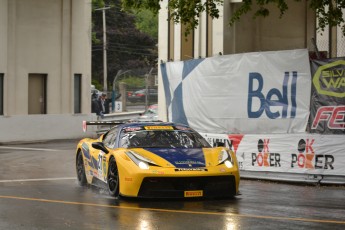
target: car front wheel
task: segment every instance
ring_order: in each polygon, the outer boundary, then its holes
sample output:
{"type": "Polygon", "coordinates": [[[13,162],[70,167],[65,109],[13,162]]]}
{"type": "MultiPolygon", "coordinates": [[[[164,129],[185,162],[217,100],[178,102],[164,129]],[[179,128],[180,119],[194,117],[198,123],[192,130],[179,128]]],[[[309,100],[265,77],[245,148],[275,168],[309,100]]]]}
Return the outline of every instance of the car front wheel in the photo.
{"type": "Polygon", "coordinates": [[[111,158],[109,162],[108,173],[107,177],[108,189],[110,195],[116,197],[120,196],[119,195],[119,177],[118,170],[116,162],[114,158],[111,158]]]}

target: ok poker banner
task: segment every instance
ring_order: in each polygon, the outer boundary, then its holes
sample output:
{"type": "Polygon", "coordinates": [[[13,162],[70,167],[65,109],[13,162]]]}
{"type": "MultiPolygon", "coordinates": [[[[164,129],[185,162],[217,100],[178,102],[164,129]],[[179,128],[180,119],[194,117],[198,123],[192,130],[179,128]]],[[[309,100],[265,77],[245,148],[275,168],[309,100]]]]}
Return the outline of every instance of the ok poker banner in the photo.
{"type": "Polygon", "coordinates": [[[313,133],[328,134],[345,134],[345,58],[336,58],[338,59],[315,60],[311,61],[312,79],[312,83],[310,117],[308,127],[309,132],[313,133]]]}
{"type": "Polygon", "coordinates": [[[345,146],[343,135],[298,134],[255,135],[225,134],[219,134],[201,133],[211,145],[217,142],[224,142],[225,146],[231,148],[236,154],[238,163],[240,170],[246,171],[291,173],[302,174],[331,175],[334,176],[345,176],[345,156],[344,152],[345,146]]]}
{"type": "Polygon", "coordinates": [[[169,121],[186,124],[200,132],[217,133],[241,133],[250,134],[273,133],[302,133],[306,131],[309,115],[311,79],[308,50],[298,50],[261,52],[227,55],[215,57],[177,62],[169,62],[161,65],[162,75],[169,121]]]}

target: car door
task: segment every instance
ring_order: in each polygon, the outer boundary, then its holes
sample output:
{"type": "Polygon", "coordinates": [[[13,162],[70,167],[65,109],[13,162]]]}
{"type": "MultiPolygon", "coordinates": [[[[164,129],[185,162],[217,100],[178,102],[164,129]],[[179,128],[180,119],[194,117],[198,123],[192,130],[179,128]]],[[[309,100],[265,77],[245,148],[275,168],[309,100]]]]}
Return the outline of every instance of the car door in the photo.
{"type": "MultiPolygon", "coordinates": [[[[92,159],[91,166],[90,170],[91,170],[90,174],[102,181],[106,182],[106,174],[107,170],[106,165],[106,155],[103,151],[95,149],[94,148],[92,152],[91,150],[92,159]]],[[[117,129],[115,128],[110,130],[105,134],[103,138],[103,142],[107,148],[113,148],[112,142],[113,144],[117,134],[117,129]]]]}

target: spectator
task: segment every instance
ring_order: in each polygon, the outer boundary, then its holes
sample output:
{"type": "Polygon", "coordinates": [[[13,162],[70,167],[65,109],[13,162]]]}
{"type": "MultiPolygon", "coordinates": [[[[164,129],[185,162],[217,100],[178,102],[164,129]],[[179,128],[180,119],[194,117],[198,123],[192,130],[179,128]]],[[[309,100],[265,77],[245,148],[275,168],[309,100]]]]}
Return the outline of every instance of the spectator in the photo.
{"type": "Polygon", "coordinates": [[[92,94],[92,98],[91,96],[92,101],[95,100],[97,100],[98,96],[96,91],[95,90],[92,94]]]}
{"type": "Polygon", "coordinates": [[[91,112],[93,113],[97,113],[95,114],[99,115],[100,111],[98,100],[97,95],[95,95],[97,96],[92,98],[91,107],[91,112]]]}
{"type": "Polygon", "coordinates": [[[102,117],[102,119],[105,113],[105,100],[106,96],[103,92],[102,96],[101,94],[98,99],[96,99],[92,100],[91,108],[92,112],[97,114],[97,115],[102,117]]]}

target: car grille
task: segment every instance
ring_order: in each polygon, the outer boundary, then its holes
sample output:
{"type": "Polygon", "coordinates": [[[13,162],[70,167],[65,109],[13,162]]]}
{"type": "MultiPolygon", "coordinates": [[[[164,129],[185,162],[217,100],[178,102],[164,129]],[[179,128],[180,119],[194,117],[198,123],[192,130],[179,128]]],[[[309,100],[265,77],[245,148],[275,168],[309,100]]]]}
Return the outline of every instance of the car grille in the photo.
{"type": "Polygon", "coordinates": [[[157,198],[184,198],[184,191],[203,190],[203,197],[231,197],[236,195],[236,188],[235,177],[231,175],[232,176],[217,176],[195,177],[148,177],[144,179],[140,188],[138,196],[140,197],[157,198]]]}

